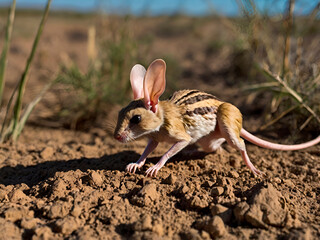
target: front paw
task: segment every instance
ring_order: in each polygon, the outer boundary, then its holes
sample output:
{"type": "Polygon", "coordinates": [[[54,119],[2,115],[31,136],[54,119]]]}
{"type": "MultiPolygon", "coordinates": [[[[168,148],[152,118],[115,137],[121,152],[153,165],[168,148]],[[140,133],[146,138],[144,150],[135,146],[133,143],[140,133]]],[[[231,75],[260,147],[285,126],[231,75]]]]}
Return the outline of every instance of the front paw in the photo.
{"type": "Polygon", "coordinates": [[[157,174],[161,167],[160,167],[156,165],[155,165],[151,167],[146,171],[146,176],[151,177],[156,177],[157,174]]]}
{"type": "Polygon", "coordinates": [[[141,166],[139,164],[135,163],[131,163],[126,166],[126,171],[131,173],[135,173],[137,169],[139,169],[141,166]]]}

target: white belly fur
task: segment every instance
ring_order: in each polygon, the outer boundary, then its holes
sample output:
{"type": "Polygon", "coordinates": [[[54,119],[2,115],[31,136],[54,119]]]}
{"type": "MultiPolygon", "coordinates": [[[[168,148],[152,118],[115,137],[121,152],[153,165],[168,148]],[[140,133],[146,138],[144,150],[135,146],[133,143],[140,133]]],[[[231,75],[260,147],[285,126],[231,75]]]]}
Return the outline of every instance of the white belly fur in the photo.
{"type": "Polygon", "coordinates": [[[201,138],[207,135],[211,132],[215,130],[216,124],[216,116],[215,114],[197,115],[196,114],[192,116],[193,120],[194,118],[195,124],[186,129],[187,133],[192,137],[190,144],[194,143],[201,138]]]}

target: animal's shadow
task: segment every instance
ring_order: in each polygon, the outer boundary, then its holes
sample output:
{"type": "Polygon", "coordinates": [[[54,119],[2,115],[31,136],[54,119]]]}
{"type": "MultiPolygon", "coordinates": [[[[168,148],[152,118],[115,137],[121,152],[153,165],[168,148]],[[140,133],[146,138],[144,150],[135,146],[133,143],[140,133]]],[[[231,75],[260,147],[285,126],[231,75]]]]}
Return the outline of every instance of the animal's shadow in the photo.
{"type": "MultiPolygon", "coordinates": [[[[14,167],[8,166],[0,168],[0,184],[8,185],[25,184],[31,187],[49,178],[54,176],[56,172],[64,172],[80,170],[84,172],[90,169],[93,170],[117,170],[124,171],[127,164],[131,162],[135,162],[139,159],[140,155],[133,151],[125,151],[118,153],[109,155],[105,155],[99,158],[82,158],[69,160],[49,161],[39,163],[35,165],[29,166],[18,165],[14,167]]],[[[180,153],[169,160],[172,162],[184,161],[196,159],[204,155],[200,152],[200,153],[188,155],[180,153]]],[[[148,162],[156,163],[161,157],[152,157],[147,159],[148,162]]]]}
{"type": "Polygon", "coordinates": [[[133,151],[125,151],[118,153],[109,155],[105,155],[99,158],[82,158],[69,160],[51,161],[42,162],[35,165],[29,166],[18,165],[14,167],[7,166],[0,168],[0,184],[8,185],[12,185],[24,183],[30,187],[42,181],[54,176],[56,172],[67,172],[73,170],[80,170],[85,172],[90,169],[93,170],[121,170],[125,169],[125,166],[130,162],[136,161],[140,157],[137,153],[133,151]]]}

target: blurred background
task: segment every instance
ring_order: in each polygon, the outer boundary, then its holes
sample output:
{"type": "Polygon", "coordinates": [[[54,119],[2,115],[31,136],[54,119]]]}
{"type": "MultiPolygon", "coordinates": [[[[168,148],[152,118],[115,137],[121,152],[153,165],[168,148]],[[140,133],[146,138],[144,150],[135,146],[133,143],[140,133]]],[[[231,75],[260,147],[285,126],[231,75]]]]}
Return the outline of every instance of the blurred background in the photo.
{"type": "MultiPolygon", "coordinates": [[[[167,64],[167,88],[162,100],[171,95],[175,90],[185,88],[195,88],[209,92],[224,100],[237,105],[243,113],[245,120],[245,127],[252,131],[277,136],[285,136],[311,138],[319,133],[320,113],[320,48],[319,15],[320,1],[310,0],[165,0],[103,0],[87,1],[55,0],[51,3],[48,17],[43,29],[28,76],[23,98],[22,106],[26,107],[50,82],[50,87],[41,97],[29,118],[29,124],[36,126],[85,130],[94,127],[107,128],[113,122],[119,109],[130,101],[132,95],[129,83],[129,74],[132,66],[138,62],[146,66],[154,59],[163,58],[167,64]]],[[[5,75],[5,85],[2,103],[2,119],[8,107],[12,94],[25,68],[47,1],[43,0],[17,0],[16,10],[5,75]]],[[[0,0],[0,50],[4,46],[10,6],[14,1],[0,0]]]]}
{"type": "MultiPolygon", "coordinates": [[[[245,5],[247,1],[235,0],[165,0],[161,1],[151,0],[86,0],[81,0],[77,1],[69,0],[56,0],[52,2],[51,10],[56,11],[66,11],[86,13],[99,13],[122,15],[148,16],[171,15],[183,14],[190,16],[202,16],[216,14],[228,16],[239,16],[242,10],[238,8],[242,1],[245,5]]],[[[266,14],[282,14],[287,7],[287,0],[260,0],[258,1],[253,1],[257,9],[258,10],[266,14]]],[[[294,12],[297,14],[302,15],[307,14],[314,9],[318,2],[315,0],[301,0],[294,3],[296,4],[294,12]]],[[[42,9],[46,2],[45,0],[19,0],[17,3],[17,9],[42,9]]],[[[8,0],[0,0],[1,8],[10,6],[12,1],[8,0]]]]}

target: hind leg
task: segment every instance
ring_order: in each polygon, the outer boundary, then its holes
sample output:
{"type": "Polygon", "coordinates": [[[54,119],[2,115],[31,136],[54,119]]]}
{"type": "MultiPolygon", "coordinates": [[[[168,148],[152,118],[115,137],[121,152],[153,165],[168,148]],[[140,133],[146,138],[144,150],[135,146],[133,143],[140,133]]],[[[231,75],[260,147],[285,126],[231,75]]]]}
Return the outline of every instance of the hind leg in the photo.
{"type": "Polygon", "coordinates": [[[197,142],[205,152],[214,152],[220,149],[223,142],[225,142],[225,140],[218,131],[214,131],[208,135],[198,140],[197,142]]]}
{"type": "Polygon", "coordinates": [[[256,175],[263,175],[263,173],[254,166],[251,162],[247,154],[244,141],[240,137],[240,133],[242,126],[242,116],[240,112],[236,107],[228,103],[224,103],[219,106],[217,114],[217,118],[218,126],[221,136],[226,139],[229,145],[235,148],[241,152],[241,156],[245,163],[252,172],[256,175]]]}

